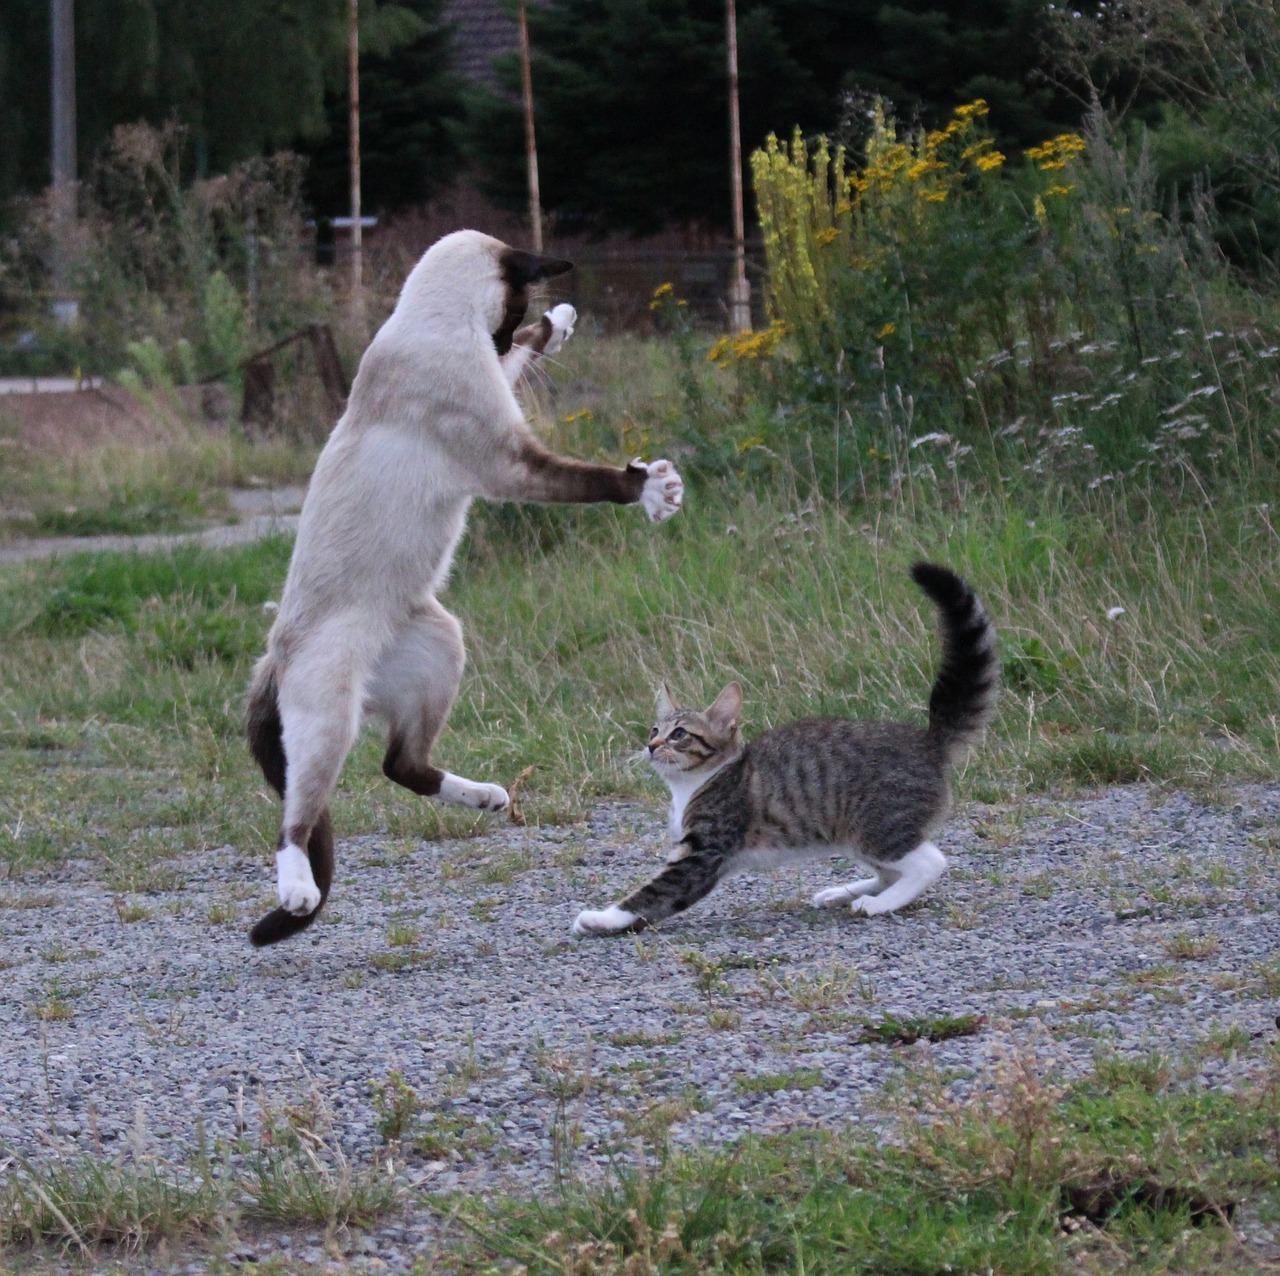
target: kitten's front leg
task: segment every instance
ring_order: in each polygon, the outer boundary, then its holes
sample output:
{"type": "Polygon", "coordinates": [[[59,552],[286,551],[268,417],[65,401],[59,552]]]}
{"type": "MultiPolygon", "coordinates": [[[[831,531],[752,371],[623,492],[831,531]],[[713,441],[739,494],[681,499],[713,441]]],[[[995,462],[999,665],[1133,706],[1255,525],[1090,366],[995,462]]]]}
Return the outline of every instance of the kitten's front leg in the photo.
{"type": "Polygon", "coordinates": [[[571,931],[578,936],[639,932],[686,909],[709,893],[723,874],[725,859],[722,853],[688,847],[685,854],[669,863],[653,879],[620,902],[604,910],[579,912],[571,931]]]}

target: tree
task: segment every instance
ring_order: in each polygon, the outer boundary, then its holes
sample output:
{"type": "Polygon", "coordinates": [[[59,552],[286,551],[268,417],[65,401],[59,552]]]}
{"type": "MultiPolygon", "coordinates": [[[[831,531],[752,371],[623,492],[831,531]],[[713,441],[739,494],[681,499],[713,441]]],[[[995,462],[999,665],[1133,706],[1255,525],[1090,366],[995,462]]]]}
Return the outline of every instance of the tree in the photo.
{"type": "MultiPolygon", "coordinates": [[[[563,225],[646,232],[670,222],[725,226],[729,211],[723,0],[550,0],[530,8],[543,201],[563,225]]],[[[1032,141],[1080,115],[1078,106],[1035,75],[1040,50],[1035,33],[1045,0],[995,0],[946,6],[876,0],[739,0],[739,51],[744,149],[761,145],[768,133],[835,131],[852,92],[887,94],[905,119],[939,120],[974,95],[988,98],[998,138],[1032,141]]],[[[491,195],[514,209],[525,200],[513,58],[498,67],[506,93],[483,95],[473,106],[468,148],[491,195]]]]}
{"type": "MultiPolygon", "coordinates": [[[[457,135],[464,114],[463,87],[452,70],[452,30],[442,19],[440,0],[406,0],[396,8],[397,23],[387,23],[388,9],[377,10],[381,23],[365,19],[362,4],[360,76],[362,203],[369,210],[386,212],[424,202],[456,176],[460,163],[457,135]]],[[[299,138],[297,149],[310,160],[305,190],[313,207],[323,214],[346,210],[349,199],[347,88],[344,80],[331,82],[325,98],[326,131],[320,139],[299,138]]]]}

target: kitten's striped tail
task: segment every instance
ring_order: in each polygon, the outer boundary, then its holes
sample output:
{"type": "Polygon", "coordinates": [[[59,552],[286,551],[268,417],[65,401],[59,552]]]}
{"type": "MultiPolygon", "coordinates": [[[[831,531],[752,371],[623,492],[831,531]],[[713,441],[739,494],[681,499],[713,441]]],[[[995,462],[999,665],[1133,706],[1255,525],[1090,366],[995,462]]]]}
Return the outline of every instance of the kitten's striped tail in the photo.
{"type": "Polygon", "coordinates": [[[995,629],[973,590],[949,568],[918,561],[911,569],[912,578],[939,609],[944,656],[929,699],[929,734],[941,742],[947,763],[956,762],[977,739],[994,714],[998,685],[998,659],[995,648],[995,629]]]}
{"type": "MultiPolygon", "coordinates": [[[[276,672],[268,658],[261,661],[256,671],[247,702],[246,731],[251,751],[272,788],[284,799],[286,765],[276,672]]],[[[310,914],[296,915],[281,907],[274,909],[258,921],[250,932],[251,943],[257,947],[274,944],[308,927],[317,917],[327,898],[331,885],[334,862],[332,824],[326,807],[314,826],[307,843],[307,852],[312,874],[320,891],[320,902],[310,914]]]]}

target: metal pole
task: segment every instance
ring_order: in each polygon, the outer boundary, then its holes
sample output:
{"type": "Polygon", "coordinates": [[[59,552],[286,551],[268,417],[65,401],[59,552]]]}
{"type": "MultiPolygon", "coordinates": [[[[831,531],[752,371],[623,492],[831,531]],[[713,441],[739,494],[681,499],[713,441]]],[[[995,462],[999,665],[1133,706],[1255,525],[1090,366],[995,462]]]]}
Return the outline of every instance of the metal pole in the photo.
{"type": "Polygon", "coordinates": [[[531,228],[533,250],[540,253],[543,247],[542,222],[535,131],[530,45],[528,31],[526,0],[519,0],[518,9],[519,49],[521,68],[531,228]]]}
{"type": "Polygon", "coordinates": [[[350,159],[351,253],[351,283],[353,304],[358,307],[361,303],[362,278],[361,176],[359,82],[359,0],[349,0],[348,13],[349,115],[350,159]]]}
{"type": "Polygon", "coordinates": [[[52,101],[51,165],[54,235],[52,263],[53,308],[59,322],[70,322],[77,316],[77,302],[68,296],[70,241],[77,210],[76,191],[77,169],[74,0],[50,0],[52,74],[51,83],[52,101]]]}
{"type": "Polygon", "coordinates": [[[730,328],[733,332],[751,328],[750,289],[745,270],[745,226],[743,192],[736,19],[736,0],[726,0],[730,124],[731,180],[733,204],[734,274],[730,284],[729,309],[730,328]]]}

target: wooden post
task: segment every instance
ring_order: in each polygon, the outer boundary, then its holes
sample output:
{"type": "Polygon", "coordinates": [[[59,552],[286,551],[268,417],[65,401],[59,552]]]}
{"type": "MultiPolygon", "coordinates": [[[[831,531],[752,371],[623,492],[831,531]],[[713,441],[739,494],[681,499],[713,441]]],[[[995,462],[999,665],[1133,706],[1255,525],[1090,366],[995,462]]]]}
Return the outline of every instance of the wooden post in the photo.
{"type": "Polygon", "coordinates": [[[543,247],[542,224],[535,130],[531,67],[531,57],[527,18],[527,0],[519,0],[518,11],[519,45],[524,113],[526,149],[532,246],[535,252],[541,252],[543,247]]]}
{"type": "Polygon", "coordinates": [[[352,306],[358,310],[362,304],[362,246],[359,78],[359,0],[349,0],[348,11],[349,128],[350,146],[351,260],[352,306]]]}
{"type": "Polygon", "coordinates": [[[77,209],[76,189],[77,167],[74,0],[50,0],[51,43],[51,167],[53,215],[54,220],[52,268],[53,310],[58,323],[69,323],[77,317],[77,302],[69,293],[69,264],[72,236],[77,209]]]}
{"type": "Polygon", "coordinates": [[[729,296],[729,319],[731,332],[742,331],[751,328],[750,288],[745,269],[745,225],[743,195],[736,19],[736,0],[726,0],[728,67],[730,118],[731,182],[733,207],[734,269],[729,296]]]}

